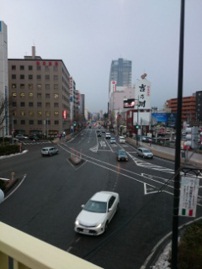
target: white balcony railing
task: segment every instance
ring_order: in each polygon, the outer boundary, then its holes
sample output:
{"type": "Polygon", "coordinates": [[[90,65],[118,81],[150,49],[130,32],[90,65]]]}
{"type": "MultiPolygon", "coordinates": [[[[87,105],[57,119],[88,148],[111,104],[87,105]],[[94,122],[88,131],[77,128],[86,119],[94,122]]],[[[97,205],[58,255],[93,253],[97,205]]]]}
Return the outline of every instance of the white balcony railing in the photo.
{"type": "Polygon", "coordinates": [[[25,233],[14,228],[1,222],[0,223],[0,269],[7,269],[11,268],[16,269],[100,269],[102,268],[91,263],[66,252],[25,233]]]}

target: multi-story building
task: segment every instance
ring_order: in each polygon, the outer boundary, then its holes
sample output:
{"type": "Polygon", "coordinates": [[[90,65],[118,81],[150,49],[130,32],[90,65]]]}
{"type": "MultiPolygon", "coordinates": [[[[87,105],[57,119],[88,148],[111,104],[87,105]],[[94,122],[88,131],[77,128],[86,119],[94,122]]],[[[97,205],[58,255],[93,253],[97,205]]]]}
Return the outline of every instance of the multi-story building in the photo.
{"type": "MultiPolygon", "coordinates": [[[[196,95],[194,94],[191,96],[182,97],[182,118],[181,116],[182,121],[186,121],[186,122],[191,124],[196,121],[196,95]]],[[[171,113],[177,113],[178,107],[178,100],[177,98],[173,98],[171,99],[166,101],[166,105],[171,111],[171,113]]]]}
{"type": "Polygon", "coordinates": [[[8,106],[9,108],[8,91],[8,73],[7,48],[7,28],[6,24],[2,21],[0,21],[0,109],[0,136],[4,136],[9,134],[9,111],[8,106]]]}
{"type": "Polygon", "coordinates": [[[32,56],[25,56],[24,59],[8,59],[9,81],[10,113],[12,116],[12,128],[16,133],[31,134],[35,133],[41,135],[52,136],[64,131],[69,132],[70,128],[70,75],[63,61],[59,59],[43,59],[39,56],[35,56],[35,47],[32,47],[32,56]]]}
{"type": "Polygon", "coordinates": [[[119,60],[113,60],[111,64],[110,74],[109,81],[109,86],[111,82],[112,81],[116,81],[116,85],[119,86],[132,87],[132,61],[127,60],[122,58],[117,59],[119,60]]]}

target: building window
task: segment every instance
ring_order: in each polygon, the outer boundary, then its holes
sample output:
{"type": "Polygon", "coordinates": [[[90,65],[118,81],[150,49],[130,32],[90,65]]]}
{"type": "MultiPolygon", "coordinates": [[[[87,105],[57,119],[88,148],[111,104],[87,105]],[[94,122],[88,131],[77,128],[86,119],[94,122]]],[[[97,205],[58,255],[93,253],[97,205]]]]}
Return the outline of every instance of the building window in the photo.
{"type": "Polygon", "coordinates": [[[25,125],[25,120],[22,120],[20,121],[21,125],[25,125]]]}
{"type": "Polygon", "coordinates": [[[46,90],[50,90],[50,84],[45,84],[45,88],[46,90]]]}
{"type": "Polygon", "coordinates": [[[24,65],[20,65],[20,70],[24,70],[24,65]]]}
{"type": "Polygon", "coordinates": [[[42,112],[41,111],[37,111],[39,112],[37,113],[40,118],[42,116],[42,112]]]}
{"type": "Polygon", "coordinates": [[[41,75],[37,75],[37,80],[41,80],[41,75]]]}
{"type": "Polygon", "coordinates": [[[28,88],[31,89],[33,89],[33,84],[28,84],[28,88]]]}
{"type": "Polygon", "coordinates": [[[46,93],[45,97],[47,98],[45,99],[50,99],[50,94],[48,93],[46,93]]]}
{"type": "Polygon", "coordinates": [[[34,112],[33,111],[29,111],[29,116],[33,117],[34,116],[34,112]]]}
{"type": "Polygon", "coordinates": [[[20,84],[20,89],[24,89],[25,88],[25,84],[20,84]]]}
{"type": "Polygon", "coordinates": [[[16,75],[14,74],[13,73],[11,77],[13,78],[11,79],[16,79],[16,75]]]}
{"type": "Polygon", "coordinates": [[[33,107],[33,102],[29,102],[29,107],[33,107]]]}
{"type": "Polygon", "coordinates": [[[12,84],[12,87],[13,89],[16,88],[16,84],[12,84]]]}
{"type": "Polygon", "coordinates": [[[32,98],[33,98],[33,92],[29,92],[29,97],[32,98]]]}
{"type": "Polygon", "coordinates": [[[42,120],[39,120],[37,121],[38,125],[42,125],[42,120]]]}
{"type": "Polygon", "coordinates": [[[42,107],[42,102],[37,102],[37,107],[42,107]]]}
{"type": "Polygon", "coordinates": [[[58,90],[58,84],[54,84],[54,90],[58,90]]]}
{"type": "Polygon", "coordinates": [[[46,102],[45,107],[48,108],[50,107],[50,102],[46,102]]]}
{"type": "Polygon", "coordinates": [[[25,102],[20,102],[20,107],[25,107],[25,102]]]}
{"type": "Polygon", "coordinates": [[[17,96],[16,92],[13,92],[12,95],[12,97],[16,97],[17,96]]]}
{"type": "Polygon", "coordinates": [[[23,116],[25,116],[25,111],[20,111],[20,115],[23,116]]]}
{"type": "Polygon", "coordinates": [[[45,112],[46,117],[50,117],[50,112],[48,111],[45,112]]]}
{"type": "Polygon", "coordinates": [[[42,98],[42,94],[41,93],[37,93],[37,98],[40,99],[42,98]]]}
{"type": "Polygon", "coordinates": [[[41,66],[39,65],[37,65],[37,70],[40,71],[41,70],[41,66]]]}
{"type": "Polygon", "coordinates": [[[20,75],[20,79],[24,79],[26,77],[24,75],[20,75]]]}
{"type": "Polygon", "coordinates": [[[34,120],[29,120],[29,125],[34,125],[34,120]]]}
{"type": "Polygon", "coordinates": [[[28,79],[32,80],[33,79],[33,75],[29,74],[28,77],[28,79]]]}
{"type": "Polygon", "coordinates": [[[12,65],[11,69],[14,70],[16,70],[16,66],[14,65],[12,65]]]}
{"type": "Polygon", "coordinates": [[[58,116],[59,114],[59,112],[58,111],[54,111],[54,116],[58,116]]]}
{"type": "Polygon", "coordinates": [[[45,80],[49,80],[50,78],[50,76],[49,75],[45,75],[45,80]]]}
{"type": "Polygon", "coordinates": [[[59,95],[55,93],[54,95],[54,99],[58,99],[59,97],[59,95]]]}
{"type": "Polygon", "coordinates": [[[23,92],[21,92],[20,95],[20,97],[25,97],[25,93],[23,92]]]}
{"type": "Polygon", "coordinates": [[[49,71],[49,66],[45,66],[45,71],[49,71]]]}
{"type": "Polygon", "coordinates": [[[54,103],[54,107],[57,108],[59,107],[59,104],[58,103],[54,103]]]}
{"type": "Polygon", "coordinates": [[[37,84],[37,89],[40,90],[42,89],[42,85],[41,84],[37,84]]]}
{"type": "Polygon", "coordinates": [[[17,103],[16,102],[12,102],[12,107],[16,107],[17,105],[17,103]]]}
{"type": "Polygon", "coordinates": [[[29,65],[28,68],[28,70],[33,70],[33,67],[29,65]]]}
{"type": "Polygon", "coordinates": [[[53,69],[54,72],[58,71],[58,66],[54,66],[53,69]]]}
{"type": "Polygon", "coordinates": [[[57,120],[55,120],[54,123],[55,125],[59,125],[59,121],[57,120]]]}
{"type": "Polygon", "coordinates": [[[54,81],[57,81],[58,80],[58,76],[56,75],[54,75],[54,81]]]}

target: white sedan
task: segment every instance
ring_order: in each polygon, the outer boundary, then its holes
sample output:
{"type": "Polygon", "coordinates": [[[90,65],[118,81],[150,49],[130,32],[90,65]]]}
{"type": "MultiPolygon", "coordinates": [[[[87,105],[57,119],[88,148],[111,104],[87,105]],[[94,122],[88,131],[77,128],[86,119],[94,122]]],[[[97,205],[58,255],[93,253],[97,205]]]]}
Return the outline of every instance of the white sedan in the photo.
{"type": "Polygon", "coordinates": [[[58,154],[58,148],[54,147],[45,147],[41,149],[41,155],[44,156],[50,156],[58,154]]]}
{"type": "Polygon", "coordinates": [[[77,217],[75,221],[75,229],[74,227],[75,232],[76,232],[88,235],[95,235],[93,236],[99,235],[105,232],[110,222],[117,211],[119,206],[120,199],[119,198],[119,194],[114,192],[106,191],[100,191],[93,195],[88,201],[85,205],[82,205],[82,210],[77,217]]]}

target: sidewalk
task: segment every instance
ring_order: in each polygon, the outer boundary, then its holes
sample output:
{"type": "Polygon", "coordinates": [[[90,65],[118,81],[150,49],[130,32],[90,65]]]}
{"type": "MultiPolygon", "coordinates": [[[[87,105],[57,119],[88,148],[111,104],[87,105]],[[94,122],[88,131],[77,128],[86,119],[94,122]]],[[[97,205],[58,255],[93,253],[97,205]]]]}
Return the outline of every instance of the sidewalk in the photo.
{"type": "MultiPolygon", "coordinates": [[[[139,140],[138,144],[139,146],[143,146],[151,150],[155,156],[170,160],[175,161],[175,148],[171,148],[158,145],[141,142],[139,140]]],[[[183,164],[192,165],[201,169],[202,167],[202,154],[196,153],[192,151],[189,151],[181,150],[181,164],[183,164]]],[[[136,147],[137,147],[137,141],[131,138],[126,138],[126,141],[130,144],[136,147]]]]}

